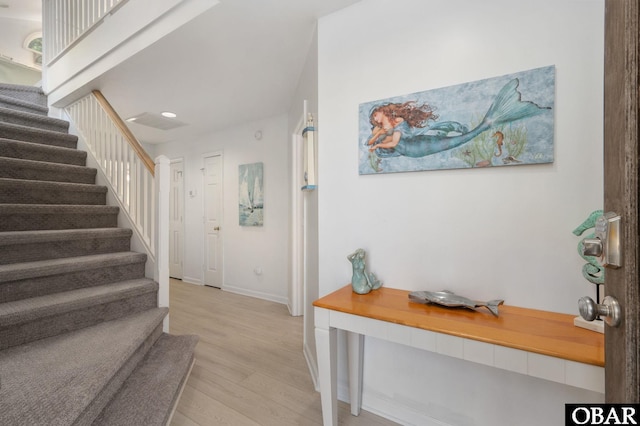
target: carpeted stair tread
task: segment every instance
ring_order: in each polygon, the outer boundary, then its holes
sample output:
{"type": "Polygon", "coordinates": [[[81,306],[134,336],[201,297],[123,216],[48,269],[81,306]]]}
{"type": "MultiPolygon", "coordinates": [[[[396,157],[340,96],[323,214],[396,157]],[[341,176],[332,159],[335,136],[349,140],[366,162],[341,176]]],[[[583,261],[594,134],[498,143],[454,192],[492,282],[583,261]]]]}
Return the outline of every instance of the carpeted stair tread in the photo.
{"type": "Polygon", "coordinates": [[[86,165],[87,152],[75,149],[52,146],[4,138],[0,138],[0,157],[4,157],[44,162],[84,166],[86,165]]]}
{"type": "Polygon", "coordinates": [[[45,260],[24,263],[31,266],[41,265],[36,271],[8,269],[4,268],[11,265],[0,265],[5,281],[0,282],[0,303],[8,302],[89,287],[129,280],[143,278],[145,273],[146,254],[129,255],[125,253],[113,253],[114,256],[98,255],[64,258],[50,260],[51,269],[47,270],[45,260]],[[57,261],[78,259],[78,264],[61,264],[57,261]],[[50,271],[54,275],[47,275],[50,271]],[[86,261],[87,257],[93,260],[86,261]]]}
{"type": "Polygon", "coordinates": [[[165,308],[156,308],[115,320],[5,350],[0,352],[0,375],[2,382],[0,389],[0,425],[55,425],[90,424],[104,408],[134,368],[139,359],[143,358],[157,338],[156,333],[169,309],[165,308]]]}
{"type": "Polygon", "coordinates": [[[20,99],[0,93],[0,106],[3,107],[25,112],[29,112],[40,115],[46,116],[49,110],[47,106],[42,106],[38,104],[20,99]]]}
{"type": "Polygon", "coordinates": [[[68,148],[76,148],[78,139],[76,135],[48,130],[39,129],[31,127],[14,124],[6,123],[0,121],[0,135],[5,138],[43,144],[53,146],[58,146],[68,148]]]}
{"type": "Polygon", "coordinates": [[[176,336],[163,334],[150,350],[145,358],[127,380],[119,392],[94,422],[93,426],[128,426],[132,425],[163,426],[167,424],[173,406],[190,369],[193,361],[193,353],[198,340],[198,336],[188,335],[176,336]]]}
{"type": "Polygon", "coordinates": [[[0,265],[0,284],[6,282],[56,275],[91,269],[98,267],[111,267],[134,262],[144,262],[146,259],[146,254],[134,252],[122,252],[120,253],[111,253],[56,259],[0,265]]]}
{"type": "Polygon", "coordinates": [[[79,309],[88,305],[97,305],[115,301],[121,298],[131,297],[135,295],[157,291],[158,285],[152,280],[145,278],[140,279],[108,284],[100,286],[80,289],[0,304],[0,330],[4,327],[21,323],[34,321],[40,318],[54,316],[67,311],[79,309]]]}
{"type": "Polygon", "coordinates": [[[0,304],[0,350],[94,325],[99,323],[116,319],[132,314],[157,307],[157,283],[148,279],[137,279],[88,288],[84,288],[0,304]]]}
{"type": "Polygon", "coordinates": [[[43,91],[40,87],[26,85],[14,84],[0,83],[0,94],[38,105],[42,107],[47,107],[47,98],[43,91]]]}
{"type": "Polygon", "coordinates": [[[96,169],[82,166],[46,162],[13,158],[0,157],[0,177],[5,178],[48,181],[91,184],[95,183],[96,169]]]}
{"type": "Polygon", "coordinates": [[[49,130],[57,132],[68,132],[69,126],[69,122],[51,117],[41,115],[23,111],[17,111],[13,109],[0,106],[0,122],[2,122],[32,127],[45,130],[49,130]]]}
{"type": "Polygon", "coordinates": [[[86,184],[62,182],[0,178],[0,203],[41,204],[64,204],[87,205],[102,205],[106,204],[107,187],[90,184],[86,184]]]}
{"type": "Polygon", "coordinates": [[[89,255],[130,251],[130,239],[132,235],[132,230],[125,228],[88,228],[90,229],[61,230],[9,231],[0,233],[0,264],[21,263],[42,260],[89,255]]]}
{"type": "Polygon", "coordinates": [[[0,204],[0,231],[46,230],[63,229],[104,228],[117,226],[117,215],[119,210],[118,206],[90,205],[67,205],[45,204],[0,204]]]}

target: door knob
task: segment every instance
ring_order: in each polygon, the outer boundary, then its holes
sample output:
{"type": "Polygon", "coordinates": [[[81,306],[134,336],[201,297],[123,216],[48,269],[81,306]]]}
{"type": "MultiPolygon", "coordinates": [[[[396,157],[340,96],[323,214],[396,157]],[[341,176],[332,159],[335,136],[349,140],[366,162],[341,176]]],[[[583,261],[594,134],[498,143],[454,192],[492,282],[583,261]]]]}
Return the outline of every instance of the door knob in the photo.
{"type": "Polygon", "coordinates": [[[616,327],[620,324],[622,317],[620,305],[616,298],[609,296],[605,297],[602,304],[598,304],[591,298],[587,296],[580,298],[578,302],[580,315],[587,321],[593,321],[602,317],[609,326],[616,327]]]}
{"type": "Polygon", "coordinates": [[[219,231],[220,229],[219,225],[218,227],[217,225],[215,228],[214,226],[214,231],[219,231]]]}

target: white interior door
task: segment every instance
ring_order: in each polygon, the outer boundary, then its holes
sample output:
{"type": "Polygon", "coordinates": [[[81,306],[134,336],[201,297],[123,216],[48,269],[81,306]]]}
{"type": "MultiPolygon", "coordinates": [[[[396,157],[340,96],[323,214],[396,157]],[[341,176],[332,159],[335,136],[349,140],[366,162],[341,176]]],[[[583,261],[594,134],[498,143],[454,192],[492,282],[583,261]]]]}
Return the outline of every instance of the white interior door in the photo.
{"type": "Polygon", "coordinates": [[[170,196],[169,243],[170,244],[169,263],[169,271],[170,277],[182,279],[183,275],[184,229],[184,182],[183,178],[184,174],[184,166],[182,160],[176,160],[171,162],[170,169],[170,185],[171,183],[170,196]]]}
{"type": "Polygon", "coordinates": [[[212,155],[204,158],[204,211],[205,233],[205,258],[204,285],[221,288],[223,280],[223,263],[222,240],[222,215],[223,211],[222,206],[223,181],[222,168],[222,155],[212,155]]]}

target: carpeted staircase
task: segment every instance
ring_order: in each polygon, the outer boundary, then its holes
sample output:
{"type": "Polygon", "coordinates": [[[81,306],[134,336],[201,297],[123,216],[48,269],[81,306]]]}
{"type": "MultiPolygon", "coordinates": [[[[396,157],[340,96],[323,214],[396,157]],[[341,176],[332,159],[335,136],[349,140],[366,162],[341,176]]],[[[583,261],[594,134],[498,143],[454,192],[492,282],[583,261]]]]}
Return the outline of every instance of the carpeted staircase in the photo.
{"type": "Polygon", "coordinates": [[[85,167],[86,153],[76,150],[77,137],[68,133],[68,122],[47,117],[46,97],[37,88],[0,84],[0,425],[161,425],[167,423],[192,364],[197,336],[174,336],[162,332],[162,322],[168,311],[157,304],[158,283],[144,277],[146,255],[130,251],[131,230],[117,228],[118,208],[105,205],[107,188],[95,185],[96,170],[85,167]]]}

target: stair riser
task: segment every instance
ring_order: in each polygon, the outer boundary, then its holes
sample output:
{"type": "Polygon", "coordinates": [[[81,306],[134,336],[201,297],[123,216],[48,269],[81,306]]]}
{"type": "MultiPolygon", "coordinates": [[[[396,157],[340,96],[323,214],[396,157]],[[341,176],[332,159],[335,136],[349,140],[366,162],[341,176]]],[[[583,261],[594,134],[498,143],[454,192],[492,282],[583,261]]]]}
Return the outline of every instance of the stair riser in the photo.
{"type": "Polygon", "coordinates": [[[0,140],[0,157],[4,157],[62,164],[82,166],[86,166],[86,160],[87,154],[83,151],[55,149],[58,147],[46,147],[42,145],[17,141],[7,140],[0,140]]]}
{"type": "Polygon", "coordinates": [[[42,107],[47,107],[47,98],[45,94],[40,90],[34,90],[34,88],[28,87],[8,87],[8,85],[1,84],[0,87],[0,95],[7,96],[16,99],[32,103],[42,107]]]}
{"type": "Polygon", "coordinates": [[[198,339],[194,336],[175,336],[163,334],[141,363],[124,385],[119,393],[110,403],[92,425],[95,426],[134,425],[168,425],[170,421],[170,416],[193,364],[193,352],[198,339]],[[155,395],[154,401],[147,398],[151,394],[155,395]]]}
{"type": "Polygon", "coordinates": [[[0,134],[3,138],[42,144],[45,145],[76,149],[77,143],[77,138],[76,136],[63,133],[52,134],[48,132],[43,132],[36,129],[32,129],[28,127],[22,127],[11,125],[4,125],[0,121],[0,134]]]}
{"type": "Polygon", "coordinates": [[[0,214],[0,232],[7,231],[46,230],[78,229],[99,228],[108,228],[117,226],[117,214],[93,214],[89,215],[80,213],[63,213],[61,214],[34,214],[8,215],[0,214]]]}
{"type": "Polygon", "coordinates": [[[26,105],[21,105],[11,100],[7,99],[0,99],[0,107],[13,109],[17,111],[27,112],[43,116],[47,116],[48,112],[48,108],[44,109],[38,107],[34,105],[33,107],[26,105]]]}
{"type": "Polygon", "coordinates": [[[95,169],[65,170],[64,168],[58,169],[45,168],[37,164],[27,164],[23,167],[19,168],[11,167],[4,167],[5,162],[0,162],[0,178],[5,178],[18,179],[73,183],[93,184],[95,181],[95,169]]]}
{"type": "MultiPolygon", "coordinates": [[[[49,120],[51,119],[42,119],[38,120],[34,117],[29,117],[24,115],[7,113],[0,111],[0,122],[20,125],[58,132],[68,133],[69,126],[68,122],[49,120]]],[[[44,116],[38,115],[36,117],[42,117],[44,116]]]]}
{"type": "Polygon", "coordinates": [[[41,318],[35,321],[8,327],[0,327],[0,350],[45,338],[91,326],[102,322],[117,319],[135,313],[151,309],[157,306],[157,291],[133,297],[125,298],[109,303],[83,308],[57,315],[41,318]]]}
{"type": "Polygon", "coordinates": [[[106,205],[106,192],[87,192],[43,189],[18,187],[10,188],[4,187],[0,184],[0,204],[9,204],[13,203],[20,204],[54,204],[77,205],[106,205]]]}
{"type": "Polygon", "coordinates": [[[143,278],[145,273],[145,262],[137,262],[122,265],[103,267],[105,268],[97,268],[64,274],[11,281],[0,283],[0,303],[8,302],[82,288],[91,287],[105,284],[134,279],[143,278]]]}
{"type": "Polygon", "coordinates": [[[13,244],[0,247],[0,264],[8,264],[60,258],[108,253],[125,252],[130,250],[130,236],[125,236],[116,238],[97,238],[77,240],[46,242],[41,242],[30,244],[13,244]]]}
{"type": "Polygon", "coordinates": [[[144,358],[154,344],[162,334],[162,324],[160,324],[138,348],[114,376],[111,380],[92,401],[80,416],[74,421],[74,426],[91,426],[95,420],[116,394],[129,376],[144,358]]]}

